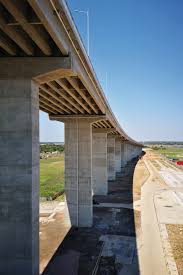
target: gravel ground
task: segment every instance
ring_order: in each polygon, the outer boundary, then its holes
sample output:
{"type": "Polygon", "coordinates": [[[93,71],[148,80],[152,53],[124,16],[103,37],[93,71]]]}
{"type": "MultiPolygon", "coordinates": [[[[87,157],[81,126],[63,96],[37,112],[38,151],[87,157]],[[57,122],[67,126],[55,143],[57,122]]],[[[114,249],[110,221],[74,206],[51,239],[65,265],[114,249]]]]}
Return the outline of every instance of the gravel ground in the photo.
{"type": "Polygon", "coordinates": [[[172,249],[174,258],[176,262],[177,267],[179,274],[179,275],[183,275],[183,225],[171,224],[167,225],[166,225],[168,233],[169,239],[172,249]]]}

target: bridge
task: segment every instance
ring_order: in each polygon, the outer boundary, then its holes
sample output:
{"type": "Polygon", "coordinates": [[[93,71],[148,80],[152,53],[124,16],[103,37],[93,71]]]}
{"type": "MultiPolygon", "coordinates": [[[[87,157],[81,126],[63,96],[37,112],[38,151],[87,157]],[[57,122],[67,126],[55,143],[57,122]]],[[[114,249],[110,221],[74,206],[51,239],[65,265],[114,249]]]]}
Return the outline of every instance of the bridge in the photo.
{"type": "Polygon", "coordinates": [[[115,117],[106,99],[67,6],[64,0],[47,0],[43,1],[35,0],[0,0],[0,123],[1,127],[0,134],[1,153],[0,162],[0,202],[1,206],[0,217],[1,224],[0,229],[0,274],[10,275],[14,274],[39,275],[39,110],[48,113],[50,120],[56,120],[65,123],[65,186],[67,209],[71,224],[80,227],[88,227],[92,226],[93,203],[92,198],[93,194],[105,195],[108,191],[108,180],[114,180],[116,173],[129,161],[141,153],[142,145],[135,141],[125,133],[115,117]]]}

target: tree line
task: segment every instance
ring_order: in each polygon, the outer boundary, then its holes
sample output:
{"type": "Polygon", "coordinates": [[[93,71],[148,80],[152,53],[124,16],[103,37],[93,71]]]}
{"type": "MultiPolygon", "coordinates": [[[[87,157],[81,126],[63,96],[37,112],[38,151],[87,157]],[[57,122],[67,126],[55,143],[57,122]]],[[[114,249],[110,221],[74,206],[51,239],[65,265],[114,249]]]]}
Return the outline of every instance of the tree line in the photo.
{"type": "Polygon", "coordinates": [[[55,152],[55,151],[62,152],[64,151],[64,145],[48,144],[41,144],[40,147],[40,153],[55,152]]]}

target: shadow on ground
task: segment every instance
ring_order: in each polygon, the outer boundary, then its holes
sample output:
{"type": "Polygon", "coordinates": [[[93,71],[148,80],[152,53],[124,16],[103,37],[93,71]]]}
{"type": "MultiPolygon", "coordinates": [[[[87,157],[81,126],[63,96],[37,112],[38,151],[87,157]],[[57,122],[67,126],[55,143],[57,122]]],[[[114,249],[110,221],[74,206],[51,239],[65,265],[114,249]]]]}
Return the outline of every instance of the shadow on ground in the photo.
{"type": "Polygon", "coordinates": [[[138,261],[136,241],[136,232],[133,205],[133,178],[134,172],[138,159],[134,159],[128,163],[116,177],[116,181],[108,181],[108,187],[109,191],[107,196],[94,196],[94,203],[93,211],[94,219],[92,228],[72,228],[53,256],[50,262],[43,273],[43,275],[116,275],[136,275],[140,274],[138,261]]]}

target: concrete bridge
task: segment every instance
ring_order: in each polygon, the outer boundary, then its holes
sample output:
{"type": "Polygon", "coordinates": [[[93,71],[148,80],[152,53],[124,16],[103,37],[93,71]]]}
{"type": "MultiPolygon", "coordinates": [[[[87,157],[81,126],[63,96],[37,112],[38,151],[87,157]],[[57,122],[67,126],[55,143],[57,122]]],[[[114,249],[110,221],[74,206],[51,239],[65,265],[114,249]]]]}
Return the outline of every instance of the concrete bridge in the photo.
{"type": "Polygon", "coordinates": [[[0,0],[0,142],[0,274],[5,275],[39,275],[39,110],[47,112],[50,119],[64,122],[65,126],[65,188],[68,211],[72,226],[92,226],[92,194],[108,194],[108,180],[114,180],[116,173],[129,161],[140,154],[142,145],[136,142],[125,133],[117,121],[107,101],[84,48],[65,1],[59,0],[7,0],[0,0]]]}

